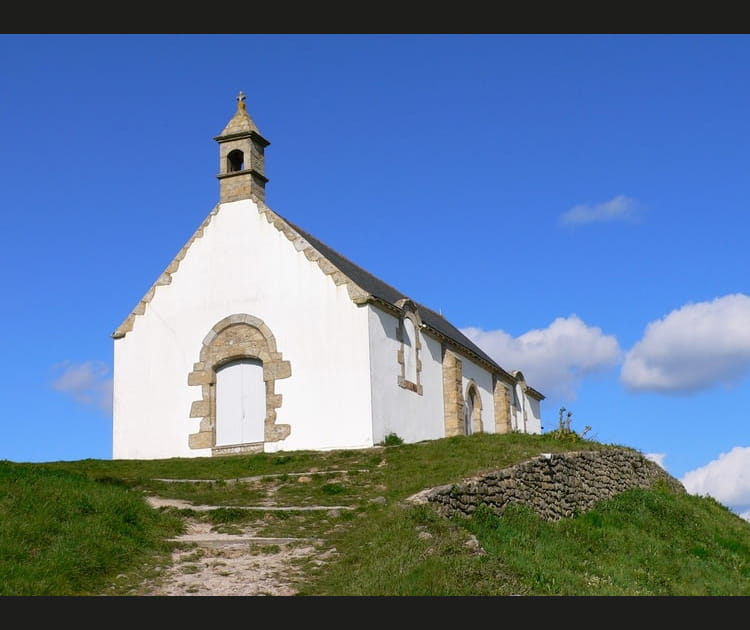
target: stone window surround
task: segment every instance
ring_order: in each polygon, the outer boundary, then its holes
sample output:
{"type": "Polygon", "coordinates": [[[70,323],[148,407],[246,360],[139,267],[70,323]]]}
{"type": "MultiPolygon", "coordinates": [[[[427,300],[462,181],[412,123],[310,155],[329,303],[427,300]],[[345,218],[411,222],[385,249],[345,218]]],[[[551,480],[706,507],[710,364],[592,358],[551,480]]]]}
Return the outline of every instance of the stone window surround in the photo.
{"type": "Polygon", "coordinates": [[[422,320],[415,303],[411,300],[404,298],[395,303],[401,310],[401,316],[399,320],[396,333],[399,344],[399,348],[397,352],[397,361],[400,367],[400,373],[397,379],[398,385],[403,388],[414,392],[419,395],[423,395],[423,387],[421,381],[421,373],[422,369],[421,354],[422,343],[420,334],[420,330],[423,326],[422,320]],[[407,379],[406,370],[406,348],[405,340],[407,336],[405,329],[404,321],[407,317],[413,324],[415,335],[414,357],[416,369],[416,383],[407,379]]]}
{"type": "Polygon", "coordinates": [[[202,342],[198,361],[188,375],[188,386],[201,385],[201,399],[193,402],[190,411],[190,418],[201,418],[199,432],[189,435],[189,447],[195,449],[211,448],[213,456],[263,452],[263,443],[285,439],[292,432],[289,424],[276,424],[276,410],[282,405],[282,395],[275,393],[275,380],[292,376],[290,362],[282,360],[282,354],[278,352],[274,335],[265,323],[260,319],[248,314],[235,314],[224,318],[213,326],[202,342]],[[266,389],[266,415],[264,425],[264,442],[216,447],[216,402],[215,397],[216,369],[232,361],[245,358],[258,359],[263,363],[263,378],[266,389]]]}

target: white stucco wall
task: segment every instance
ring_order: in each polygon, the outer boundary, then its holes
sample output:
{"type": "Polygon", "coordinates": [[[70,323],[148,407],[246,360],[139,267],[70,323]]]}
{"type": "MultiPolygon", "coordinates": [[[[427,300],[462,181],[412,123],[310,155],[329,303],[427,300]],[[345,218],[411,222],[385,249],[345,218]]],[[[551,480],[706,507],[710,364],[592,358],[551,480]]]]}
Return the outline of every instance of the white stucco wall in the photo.
{"type": "Polygon", "coordinates": [[[401,366],[396,359],[400,344],[397,338],[398,318],[373,305],[368,306],[370,336],[370,360],[372,375],[372,398],[373,434],[375,443],[382,441],[388,434],[394,433],[408,443],[444,437],[444,411],[441,354],[441,345],[437,340],[419,331],[421,344],[420,354],[422,395],[398,385],[401,366]]]}
{"type": "Polygon", "coordinates": [[[527,433],[539,434],[542,432],[541,413],[541,405],[539,400],[530,396],[526,395],[527,423],[527,433]]]}
{"type": "Polygon", "coordinates": [[[542,432],[540,401],[532,397],[526,393],[523,384],[519,382],[513,386],[511,394],[511,425],[514,430],[534,434],[538,434],[542,432]]]}
{"type": "Polygon", "coordinates": [[[357,307],[350,299],[345,285],[338,286],[259,213],[251,200],[222,204],[200,237],[193,242],[168,285],[158,286],[143,315],[135,318],[133,329],[114,344],[114,390],[113,457],[139,459],[210,456],[210,449],[189,449],[188,436],[199,431],[200,418],[189,418],[192,402],[201,399],[201,387],[187,385],[188,375],[198,360],[203,340],[215,324],[229,315],[244,313],[260,319],[271,329],[283,360],[291,362],[291,377],[276,380],[275,392],[283,397],[277,412],[277,424],[291,424],[291,433],[285,440],[266,444],[266,451],[370,447],[374,443],[370,422],[371,402],[369,372],[368,307],[357,307]]]}

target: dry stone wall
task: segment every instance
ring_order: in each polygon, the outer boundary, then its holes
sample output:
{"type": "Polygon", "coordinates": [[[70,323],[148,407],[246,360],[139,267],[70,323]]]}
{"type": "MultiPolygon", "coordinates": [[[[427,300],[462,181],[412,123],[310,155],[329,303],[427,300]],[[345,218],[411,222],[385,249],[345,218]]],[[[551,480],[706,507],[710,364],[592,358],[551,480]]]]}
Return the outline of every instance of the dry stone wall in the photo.
{"type": "Polygon", "coordinates": [[[637,452],[626,448],[615,447],[597,451],[583,451],[545,454],[510,467],[471,478],[459,483],[430,488],[410,498],[413,503],[433,503],[444,516],[462,515],[468,516],[484,503],[499,516],[510,503],[529,504],[543,519],[555,521],[588,511],[598,502],[609,498],[628,489],[652,487],[657,481],[664,481],[673,492],[686,493],[684,486],[657,464],[647,459],[637,452]]]}

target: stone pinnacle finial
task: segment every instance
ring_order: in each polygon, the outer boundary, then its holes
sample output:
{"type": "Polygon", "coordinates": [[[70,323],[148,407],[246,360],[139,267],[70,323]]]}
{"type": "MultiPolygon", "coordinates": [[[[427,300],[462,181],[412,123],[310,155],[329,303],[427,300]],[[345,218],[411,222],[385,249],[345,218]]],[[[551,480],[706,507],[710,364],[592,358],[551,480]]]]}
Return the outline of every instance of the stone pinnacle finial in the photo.
{"type": "Polygon", "coordinates": [[[245,101],[246,97],[243,91],[240,91],[236,99],[238,102],[238,109],[240,109],[245,110],[246,106],[245,105],[245,101]]]}

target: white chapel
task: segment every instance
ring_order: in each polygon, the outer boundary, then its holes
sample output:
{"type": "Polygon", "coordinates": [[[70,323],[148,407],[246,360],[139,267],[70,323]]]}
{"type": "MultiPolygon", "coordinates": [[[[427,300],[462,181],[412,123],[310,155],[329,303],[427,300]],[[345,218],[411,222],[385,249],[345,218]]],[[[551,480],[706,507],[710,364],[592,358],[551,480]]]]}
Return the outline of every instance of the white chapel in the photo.
{"type": "Polygon", "coordinates": [[[219,155],[219,202],[114,333],[113,459],[150,459],[301,450],[323,450],[373,447],[394,434],[407,443],[472,433],[541,432],[541,393],[526,383],[521,371],[507,371],[437,312],[413,300],[265,205],[265,151],[269,145],[248,113],[241,91],[234,114],[216,139],[219,155]]]}

